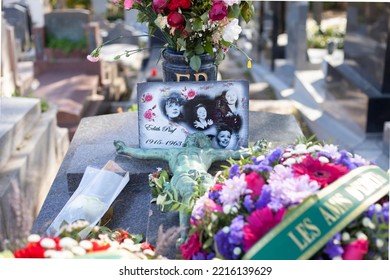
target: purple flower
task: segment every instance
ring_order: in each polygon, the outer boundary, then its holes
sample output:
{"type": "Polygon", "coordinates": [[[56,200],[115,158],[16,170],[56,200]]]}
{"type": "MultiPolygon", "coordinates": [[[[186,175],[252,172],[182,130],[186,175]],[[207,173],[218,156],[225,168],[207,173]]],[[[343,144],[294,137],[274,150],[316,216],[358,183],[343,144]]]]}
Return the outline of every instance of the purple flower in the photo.
{"type": "Polygon", "coordinates": [[[243,201],[244,206],[247,210],[248,212],[252,212],[255,208],[254,203],[251,198],[251,195],[246,195],[244,198],[244,203],[243,201]]]}
{"type": "Polygon", "coordinates": [[[268,185],[264,185],[263,188],[262,192],[260,196],[256,202],[255,205],[256,209],[261,209],[267,206],[267,205],[271,200],[271,191],[268,185]]]}
{"type": "Polygon", "coordinates": [[[234,218],[230,226],[230,227],[225,226],[224,228],[220,229],[214,237],[215,243],[217,247],[217,251],[226,259],[234,259],[232,260],[238,259],[242,250],[243,246],[242,244],[244,235],[242,230],[244,226],[244,220],[243,216],[238,216],[234,218]],[[237,255],[237,247],[239,252],[237,255]]]}
{"type": "Polygon", "coordinates": [[[230,169],[229,174],[229,179],[233,178],[233,177],[241,175],[240,174],[240,166],[237,164],[233,164],[230,169]]]}
{"type": "Polygon", "coordinates": [[[233,254],[232,252],[234,248],[232,248],[233,246],[228,241],[229,236],[228,232],[224,232],[227,230],[224,228],[223,228],[216,233],[214,237],[215,243],[217,247],[217,250],[220,254],[222,256],[226,259],[231,259],[233,258],[233,254]]]}
{"type": "Polygon", "coordinates": [[[352,162],[351,159],[350,154],[345,150],[341,150],[340,152],[340,156],[335,162],[335,164],[341,164],[345,166],[350,170],[352,170],[358,167],[358,165],[352,162]]]}
{"type": "Polygon", "coordinates": [[[219,196],[220,198],[220,192],[218,191],[219,192],[215,191],[211,191],[210,193],[209,191],[209,198],[214,201],[220,203],[219,196]]]}
{"type": "Polygon", "coordinates": [[[242,242],[243,238],[243,234],[242,229],[244,225],[244,219],[241,215],[234,218],[230,226],[229,236],[228,241],[229,239],[229,243],[236,245],[240,245],[242,242]]]}
{"type": "Polygon", "coordinates": [[[205,253],[200,251],[200,252],[197,253],[192,256],[192,260],[206,260],[206,256],[207,257],[205,253]]]}
{"type": "Polygon", "coordinates": [[[272,163],[278,162],[283,153],[283,149],[279,147],[277,148],[271,152],[272,153],[267,156],[269,162],[272,163]]]}
{"type": "Polygon", "coordinates": [[[341,234],[339,233],[337,233],[333,238],[328,241],[325,247],[324,251],[331,259],[341,256],[344,252],[344,251],[340,243],[341,238],[341,234]]]}

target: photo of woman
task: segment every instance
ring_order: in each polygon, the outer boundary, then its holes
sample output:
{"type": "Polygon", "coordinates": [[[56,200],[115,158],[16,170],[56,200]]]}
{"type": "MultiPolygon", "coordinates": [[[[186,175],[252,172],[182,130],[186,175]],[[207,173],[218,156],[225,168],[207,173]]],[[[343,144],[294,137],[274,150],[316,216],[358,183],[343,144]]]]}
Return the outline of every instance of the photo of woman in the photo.
{"type": "Polygon", "coordinates": [[[238,110],[238,97],[237,93],[233,87],[229,89],[222,92],[221,96],[216,99],[215,108],[216,110],[215,115],[215,119],[218,123],[222,123],[227,125],[232,128],[236,132],[240,130],[242,124],[242,120],[238,110]]]}
{"type": "Polygon", "coordinates": [[[193,125],[195,128],[203,130],[208,128],[213,125],[214,121],[210,118],[208,118],[208,114],[206,106],[203,104],[201,103],[196,106],[195,107],[195,114],[196,118],[194,122],[193,121],[193,125]]]}
{"type": "Polygon", "coordinates": [[[182,121],[184,116],[183,115],[183,108],[184,100],[181,95],[175,92],[172,92],[167,98],[163,99],[162,100],[161,109],[162,111],[169,121],[174,122],[182,121]]]}

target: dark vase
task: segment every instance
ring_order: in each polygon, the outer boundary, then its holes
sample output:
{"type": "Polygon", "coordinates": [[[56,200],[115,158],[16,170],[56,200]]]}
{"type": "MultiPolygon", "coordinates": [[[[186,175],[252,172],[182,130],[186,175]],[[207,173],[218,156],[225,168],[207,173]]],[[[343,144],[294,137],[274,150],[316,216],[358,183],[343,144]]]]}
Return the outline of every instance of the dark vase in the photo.
{"type": "Polygon", "coordinates": [[[163,58],[162,66],[163,74],[163,81],[167,82],[174,81],[178,82],[183,81],[213,81],[217,80],[217,66],[214,62],[214,57],[208,54],[201,54],[201,66],[198,72],[194,71],[185,60],[184,56],[179,52],[177,52],[171,49],[165,49],[162,54],[163,58]]]}

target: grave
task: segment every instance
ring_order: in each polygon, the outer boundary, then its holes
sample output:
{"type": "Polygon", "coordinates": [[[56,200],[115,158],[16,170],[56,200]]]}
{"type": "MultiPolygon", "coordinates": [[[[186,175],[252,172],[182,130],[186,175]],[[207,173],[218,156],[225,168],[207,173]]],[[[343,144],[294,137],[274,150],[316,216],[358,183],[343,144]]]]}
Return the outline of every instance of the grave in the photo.
{"type": "Polygon", "coordinates": [[[34,63],[34,72],[36,80],[39,82],[39,86],[33,93],[34,96],[44,99],[58,107],[58,112],[57,117],[59,126],[69,128],[69,138],[71,139],[81,118],[98,114],[100,105],[104,99],[104,96],[99,94],[99,88],[102,84],[103,79],[102,70],[103,65],[99,62],[93,64],[86,59],[87,54],[97,47],[101,40],[99,34],[99,29],[98,24],[94,22],[90,22],[90,11],[81,9],[64,10],[58,10],[44,14],[45,26],[38,28],[34,28],[34,38],[36,53],[36,59],[34,63]]]}
{"type": "Polygon", "coordinates": [[[29,232],[47,194],[69,144],[66,130],[58,127],[56,121],[56,107],[51,107],[46,113],[41,113],[40,101],[35,98],[14,97],[10,98],[2,97],[0,102],[0,207],[2,214],[0,218],[0,240],[12,238],[20,232],[29,232]]]}
{"type": "Polygon", "coordinates": [[[30,49],[31,45],[32,22],[29,10],[28,11],[28,6],[25,6],[20,3],[13,3],[2,8],[3,13],[4,17],[9,25],[13,26],[15,31],[15,36],[18,43],[18,50],[22,51],[26,51],[30,49]]]}
{"type": "Polygon", "coordinates": [[[325,100],[324,104],[328,112],[333,116],[338,117],[338,112],[342,111],[347,112],[349,117],[346,121],[352,122],[358,132],[363,133],[382,133],[384,128],[384,123],[390,120],[390,82],[388,78],[390,71],[390,29],[388,22],[390,18],[389,3],[371,3],[348,3],[347,16],[347,27],[345,39],[344,54],[344,61],[340,63],[327,60],[328,71],[327,72],[327,89],[330,95],[325,100]]]}
{"type": "MultiPolygon", "coordinates": [[[[142,160],[116,155],[115,149],[113,145],[113,140],[123,140],[128,146],[139,147],[138,126],[138,118],[136,112],[127,112],[86,118],[82,119],[48,195],[40,213],[33,226],[33,232],[44,234],[46,229],[61,210],[79,184],[86,167],[90,166],[102,168],[109,160],[113,160],[125,170],[130,172],[130,181],[118,197],[114,203],[112,220],[107,226],[114,228],[122,227],[130,232],[143,234],[147,241],[155,245],[159,225],[163,225],[164,230],[178,225],[178,213],[161,213],[155,204],[150,204],[151,197],[148,182],[148,175],[155,171],[157,167],[167,168],[166,162],[155,160],[142,160]]],[[[292,115],[283,115],[261,112],[249,112],[249,142],[252,143],[260,139],[268,139],[274,146],[293,142],[296,138],[302,135],[299,125],[292,115]]],[[[227,163],[220,162],[213,165],[209,172],[214,173],[220,169],[219,165],[227,163]]],[[[176,252],[172,251],[169,257],[174,258],[176,252]]]]}

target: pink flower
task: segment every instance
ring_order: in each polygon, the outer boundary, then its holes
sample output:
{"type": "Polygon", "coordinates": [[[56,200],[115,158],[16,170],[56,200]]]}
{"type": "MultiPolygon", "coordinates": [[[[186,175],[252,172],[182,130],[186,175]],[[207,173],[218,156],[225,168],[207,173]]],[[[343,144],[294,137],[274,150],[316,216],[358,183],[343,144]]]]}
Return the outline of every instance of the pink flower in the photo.
{"type": "Polygon", "coordinates": [[[152,110],[153,109],[149,109],[145,111],[144,114],[144,118],[148,120],[153,120],[153,119],[155,115],[152,110]]]}
{"type": "Polygon", "coordinates": [[[209,191],[218,191],[222,190],[222,189],[224,185],[222,184],[217,184],[217,183],[209,189],[211,190],[209,191]]]}
{"type": "Polygon", "coordinates": [[[94,62],[94,63],[99,61],[99,57],[97,55],[96,57],[91,55],[88,55],[87,58],[90,62],[94,62]]]}
{"type": "Polygon", "coordinates": [[[132,8],[134,3],[134,0],[124,0],[124,8],[128,10],[132,8]]]}
{"type": "Polygon", "coordinates": [[[191,89],[187,94],[187,98],[190,100],[194,98],[196,96],[196,92],[195,91],[191,89]]]}
{"type": "Polygon", "coordinates": [[[153,0],[152,7],[156,12],[157,13],[161,13],[167,6],[167,2],[169,1],[165,0],[153,0]]]}
{"type": "Polygon", "coordinates": [[[318,159],[314,159],[310,156],[308,156],[300,163],[291,165],[293,170],[294,170],[294,174],[298,176],[306,174],[310,177],[311,180],[317,181],[321,188],[325,187],[333,182],[350,171],[345,166],[329,163],[321,163],[318,159]]]}
{"type": "Polygon", "coordinates": [[[188,260],[192,258],[192,256],[199,252],[202,246],[198,233],[196,233],[192,235],[187,242],[179,246],[183,257],[188,260]]]}
{"type": "Polygon", "coordinates": [[[365,255],[368,252],[369,244],[368,240],[364,239],[359,239],[350,243],[344,247],[344,252],[342,256],[343,260],[362,260],[365,255]]]}
{"type": "Polygon", "coordinates": [[[247,224],[243,228],[244,238],[243,243],[245,252],[247,251],[263,237],[267,233],[278,224],[282,220],[285,213],[287,209],[283,208],[279,209],[274,215],[273,211],[268,207],[264,207],[266,208],[255,210],[247,219],[247,224]]]}
{"type": "Polygon", "coordinates": [[[252,190],[251,196],[252,198],[259,197],[262,191],[263,186],[265,182],[264,181],[263,177],[254,172],[249,173],[251,174],[246,175],[245,179],[247,183],[247,188],[251,190],[252,190]]]}
{"type": "Polygon", "coordinates": [[[224,19],[228,14],[228,10],[225,4],[221,2],[217,2],[219,3],[214,3],[209,13],[209,18],[213,21],[218,21],[224,19]]]}
{"type": "Polygon", "coordinates": [[[149,102],[153,100],[153,96],[149,93],[145,94],[142,98],[142,101],[145,102],[149,102]]]}

